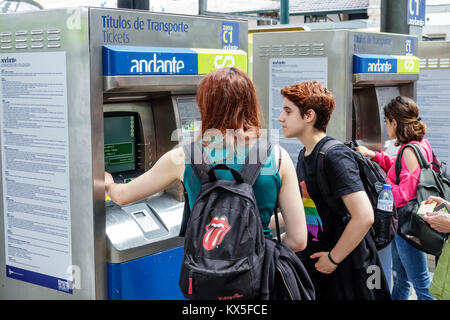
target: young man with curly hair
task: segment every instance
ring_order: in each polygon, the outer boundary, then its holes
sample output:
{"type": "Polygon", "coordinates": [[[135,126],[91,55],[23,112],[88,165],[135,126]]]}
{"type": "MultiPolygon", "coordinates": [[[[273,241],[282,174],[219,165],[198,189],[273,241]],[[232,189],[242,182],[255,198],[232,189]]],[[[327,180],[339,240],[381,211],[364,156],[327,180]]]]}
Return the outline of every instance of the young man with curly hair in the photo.
{"type": "Polygon", "coordinates": [[[308,271],[315,286],[317,299],[366,300],[391,299],[387,283],[383,273],[375,245],[369,233],[374,220],[373,210],[360,178],[358,166],[349,148],[343,144],[331,148],[324,158],[323,163],[327,186],[335,205],[331,208],[325,199],[318,177],[318,161],[319,153],[326,142],[334,138],[326,135],[326,129],[335,106],[335,100],[331,92],[317,81],[306,81],[283,88],[281,92],[284,98],[282,111],[278,119],[282,123],[283,136],[296,138],[305,146],[300,152],[297,167],[297,173],[308,223],[308,242],[306,250],[298,254],[308,271]]]}

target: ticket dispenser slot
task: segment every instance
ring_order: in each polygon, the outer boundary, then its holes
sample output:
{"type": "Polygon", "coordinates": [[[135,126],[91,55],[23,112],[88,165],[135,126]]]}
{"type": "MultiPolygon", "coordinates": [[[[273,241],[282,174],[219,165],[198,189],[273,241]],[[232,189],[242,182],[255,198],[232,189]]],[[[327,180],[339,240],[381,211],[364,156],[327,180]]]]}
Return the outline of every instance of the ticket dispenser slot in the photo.
{"type": "Polygon", "coordinates": [[[353,126],[352,139],[356,140],[361,144],[366,146],[371,149],[381,151],[386,151],[394,147],[393,142],[387,134],[384,119],[384,113],[383,108],[392,99],[399,95],[411,96],[410,89],[411,85],[385,86],[380,86],[370,85],[372,86],[356,87],[353,91],[353,126]]]}

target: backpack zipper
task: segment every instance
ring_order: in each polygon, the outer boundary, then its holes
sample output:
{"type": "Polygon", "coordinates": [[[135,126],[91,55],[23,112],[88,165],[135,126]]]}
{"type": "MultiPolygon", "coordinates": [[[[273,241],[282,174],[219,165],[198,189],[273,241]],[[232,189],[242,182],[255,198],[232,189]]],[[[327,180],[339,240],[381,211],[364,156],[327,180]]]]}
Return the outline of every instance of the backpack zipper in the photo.
{"type": "Polygon", "coordinates": [[[193,279],[192,277],[193,273],[191,269],[189,272],[189,277],[188,279],[189,281],[188,294],[191,295],[193,294],[193,279]]]}
{"type": "Polygon", "coordinates": [[[277,265],[276,267],[278,270],[282,278],[284,284],[287,289],[288,292],[291,299],[292,300],[294,300],[292,293],[288,285],[287,284],[283,274],[281,271],[281,270],[277,265]]]}

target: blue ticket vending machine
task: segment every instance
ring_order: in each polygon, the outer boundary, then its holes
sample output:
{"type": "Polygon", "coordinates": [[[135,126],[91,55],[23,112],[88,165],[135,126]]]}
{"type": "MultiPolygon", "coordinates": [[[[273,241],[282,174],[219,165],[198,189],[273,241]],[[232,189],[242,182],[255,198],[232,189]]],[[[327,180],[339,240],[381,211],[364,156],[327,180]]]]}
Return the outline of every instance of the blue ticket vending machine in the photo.
{"type": "Polygon", "coordinates": [[[111,300],[135,300],[139,299],[158,300],[174,300],[185,299],[179,288],[178,283],[183,253],[183,245],[166,251],[122,263],[108,263],[108,298],[111,300]]]}

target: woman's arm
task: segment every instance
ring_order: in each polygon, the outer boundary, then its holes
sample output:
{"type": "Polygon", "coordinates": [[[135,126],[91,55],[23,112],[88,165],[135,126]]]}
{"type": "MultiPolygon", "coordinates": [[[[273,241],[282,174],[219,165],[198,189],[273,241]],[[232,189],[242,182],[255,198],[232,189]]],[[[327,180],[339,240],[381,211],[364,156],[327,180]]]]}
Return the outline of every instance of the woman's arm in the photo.
{"type": "Polygon", "coordinates": [[[105,172],[105,189],[112,201],[120,205],[127,205],[143,199],[163,190],[167,186],[178,179],[182,181],[185,167],[185,157],[183,149],[181,147],[172,150],[163,155],[155,164],[152,168],[137,178],[126,184],[115,184],[112,177],[108,172],[105,172]]]}
{"type": "MultiPolygon", "coordinates": [[[[340,263],[342,261],[354,250],[368,232],[374,221],[374,213],[369,199],[365,191],[358,191],[342,196],[343,201],[351,216],[350,220],[345,228],[343,233],[333,249],[329,252],[334,262],[340,263]]],[[[328,252],[318,252],[311,256],[312,259],[319,258],[319,260],[315,266],[318,271],[328,274],[334,272],[337,266],[331,262],[328,256],[328,252]]]]}
{"type": "Polygon", "coordinates": [[[357,151],[358,151],[365,156],[378,163],[382,169],[386,171],[387,172],[395,163],[395,158],[394,156],[390,156],[382,152],[378,152],[371,150],[364,146],[360,145],[360,146],[356,147],[357,151]]]}
{"type": "Polygon", "coordinates": [[[396,207],[402,207],[410,200],[416,196],[418,182],[419,180],[420,172],[418,172],[419,163],[415,153],[410,147],[406,147],[404,151],[401,161],[402,167],[399,178],[399,183],[397,186],[396,181],[391,181],[388,175],[388,183],[390,183],[392,187],[392,191],[394,198],[396,207]]]}
{"type": "Polygon", "coordinates": [[[279,172],[281,180],[281,188],[279,194],[279,203],[283,222],[286,232],[281,235],[281,241],[295,252],[303,250],[306,248],[307,240],[307,233],[305,213],[299,190],[297,175],[291,159],[288,153],[284,149],[280,147],[282,154],[282,160],[279,172]]]}

